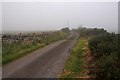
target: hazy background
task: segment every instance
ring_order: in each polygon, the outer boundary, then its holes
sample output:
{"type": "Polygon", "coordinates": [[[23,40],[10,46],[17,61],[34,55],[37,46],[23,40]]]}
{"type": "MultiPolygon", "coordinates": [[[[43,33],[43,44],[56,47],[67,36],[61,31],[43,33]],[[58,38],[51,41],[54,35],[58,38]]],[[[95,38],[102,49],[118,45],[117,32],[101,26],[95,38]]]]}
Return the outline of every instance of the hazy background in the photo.
{"type": "Polygon", "coordinates": [[[119,0],[118,7],[118,32],[120,35],[120,2],[119,0]]]}
{"type": "Polygon", "coordinates": [[[116,2],[3,2],[2,5],[2,23],[3,31],[36,31],[41,30],[39,31],[46,30],[57,30],[67,26],[67,19],[69,19],[69,28],[76,28],[80,25],[82,24],[83,26],[90,27],[95,27],[107,29],[110,32],[118,32],[118,3],[116,2]]]}
{"type": "Polygon", "coordinates": [[[2,2],[0,2],[0,33],[2,33],[2,2]]]}

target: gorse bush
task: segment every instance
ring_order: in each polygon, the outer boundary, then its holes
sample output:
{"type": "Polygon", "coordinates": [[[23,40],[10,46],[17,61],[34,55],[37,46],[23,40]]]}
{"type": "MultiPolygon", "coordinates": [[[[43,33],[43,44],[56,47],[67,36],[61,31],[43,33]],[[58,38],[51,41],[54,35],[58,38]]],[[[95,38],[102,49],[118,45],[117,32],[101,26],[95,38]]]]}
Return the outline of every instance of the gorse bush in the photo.
{"type": "Polygon", "coordinates": [[[119,67],[120,63],[120,56],[119,58],[120,54],[118,50],[119,48],[118,44],[119,45],[118,41],[120,38],[118,34],[110,33],[106,33],[104,34],[97,35],[90,39],[89,42],[89,47],[93,52],[95,56],[96,60],[96,65],[99,66],[99,70],[97,74],[95,75],[97,75],[97,79],[109,80],[113,80],[113,79],[115,80],[120,79],[120,74],[119,76],[120,72],[120,65],[119,67]]]}
{"type": "Polygon", "coordinates": [[[100,60],[96,60],[96,65],[99,66],[99,70],[96,75],[97,75],[97,80],[102,80],[100,79],[105,80],[119,80],[120,78],[120,74],[119,76],[120,72],[120,71],[118,59],[116,53],[112,53],[108,56],[102,56],[98,59],[100,60]]]}
{"type": "Polygon", "coordinates": [[[105,54],[103,55],[108,55],[113,52],[118,51],[118,35],[107,33],[108,34],[104,34],[98,35],[89,40],[89,45],[90,49],[94,51],[95,54],[100,55],[98,54],[102,55],[105,54]]]}

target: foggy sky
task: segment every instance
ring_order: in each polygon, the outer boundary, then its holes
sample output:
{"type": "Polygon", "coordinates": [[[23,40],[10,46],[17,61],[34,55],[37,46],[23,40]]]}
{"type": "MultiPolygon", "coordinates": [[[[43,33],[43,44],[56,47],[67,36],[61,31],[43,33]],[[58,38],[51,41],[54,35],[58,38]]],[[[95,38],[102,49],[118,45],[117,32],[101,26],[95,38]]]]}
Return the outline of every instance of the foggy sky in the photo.
{"type": "Polygon", "coordinates": [[[67,26],[67,19],[69,19],[69,27],[72,28],[76,28],[80,25],[82,24],[84,26],[89,27],[93,27],[102,28],[106,29],[111,32],[117,32],[118,30],[118,3],[116,2],[78,2],[40,2],[3,2],[2,7],[2,25],[3,31],[26,31],[51,30],[57,30],[67,26]]]}

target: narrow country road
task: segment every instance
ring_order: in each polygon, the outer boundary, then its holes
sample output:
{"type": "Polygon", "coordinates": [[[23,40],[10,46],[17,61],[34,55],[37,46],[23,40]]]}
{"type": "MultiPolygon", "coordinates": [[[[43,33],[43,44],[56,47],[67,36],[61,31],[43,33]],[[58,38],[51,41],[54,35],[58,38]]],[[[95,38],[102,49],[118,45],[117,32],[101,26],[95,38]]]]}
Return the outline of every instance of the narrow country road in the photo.
{"type": "Polygon", "coordinates": [[[19,59],[8,64],[4,66],[3,65],[3,70],[2,77],[5,78],[58,78],[63,69],[65,61],[66,61],[68,56],[69,56],[70,50],[74,45],[77,39],[77,35],[76,33],[72,33],[72,35],[67,38],[67,39],[55,42],[47,46],[33,52],[19,59]]]}

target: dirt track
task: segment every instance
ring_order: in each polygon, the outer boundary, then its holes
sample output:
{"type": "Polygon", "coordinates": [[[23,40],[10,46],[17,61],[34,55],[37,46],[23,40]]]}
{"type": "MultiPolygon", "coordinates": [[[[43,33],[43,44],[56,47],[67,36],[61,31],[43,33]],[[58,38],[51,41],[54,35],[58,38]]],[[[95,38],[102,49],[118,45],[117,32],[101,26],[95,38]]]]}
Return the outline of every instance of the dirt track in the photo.
{"type": "Polygon", "coordinates": [[[64,64],[66,60],[69,55],[70,50],[74,45],[77,39],[77,34],[73,33],[75,34],[73,34],[68,38],[64,40],[59,41],[51,44],[41,49],[35,51],[15,61],[4,66],[3,67],[3,72],[2,77],[5,78],[58,78],[63,69],[64,65],[64,64]]]}

